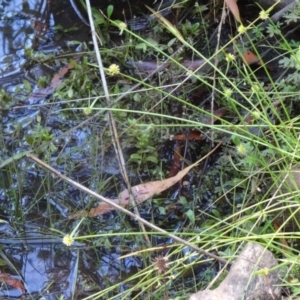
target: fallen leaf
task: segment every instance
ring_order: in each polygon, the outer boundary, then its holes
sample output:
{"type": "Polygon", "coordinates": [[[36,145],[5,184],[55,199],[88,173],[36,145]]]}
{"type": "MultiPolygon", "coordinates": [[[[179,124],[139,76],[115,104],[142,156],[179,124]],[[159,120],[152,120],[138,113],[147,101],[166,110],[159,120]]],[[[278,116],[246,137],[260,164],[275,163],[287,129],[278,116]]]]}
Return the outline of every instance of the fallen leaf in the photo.
{"type": "MultiPolygon", "coordinates": [[[[188,140],[201,141],[207,138],[207,136],[200,133],[201,132],[195,131],[189,131],[188,133],[184,134],[177,134],[173,136],[172,140],[179,141],[184,141],[188,140]]],[[[227,110],[226,108],[222,108],[215,110],[213,113],[213,115],[208,117],[207,120],[203,121],[203,123],[212,125],[213,124],[220,118],[224,116],[226,114],[227,110]]]]}
{"type": "MultiPolygon", "coordinates": [[[[174,151],[174,157],[172,166],[170,170],[170,177],[175,176],[178,172],[180,167],[181,155],[181,149],[179,143],[178,145],[178,141],[188,141],[186,140],[200,141],[205,140],[208,136],[204,135],[197,131],[190,131],[184,134],[177,134],[173,136],[172,140],[177,141],[176,148],[174,151]]],[[[227,109],[223,108],[219,108],[221,109],[218,109],[213,112],[213,116],[208,118],[204,123],[209,124],[214,124],[217,120],[225,115],[227,111],[227,109]]]]}
{"type": "MultiPolygon", "coordinates": [[[[137,203],[141,203],[152,197],[157,194],[158,194],[171,187],[185,176],[194,166],[198,164],[198,161],[182,170],[175,176],[162,180],[149,182],[137,185],[131,188],[132,194],[135,199],[137,203]]],[[[128,205],[130,201],[130,195],[127,189],[119,194],[119,198],[112,201],[119,204],[124,207],[128,205]]],[[[103,213],[102,210],[102,206],[103,202],[98,207],[91,209],[88,216],[96,216],[103,213]]],[[[115,208],[105,203],[105,212],[110,211],[107,209],[114,210],[115,208]]]]}
{"type": "Polygon", "coordinates": [[[250,113],[246,115],[244,119],[244,121],[245,123],[250,125],[255,120],[252,114],[250,113]]]}
{"type": "MultiPolygon", "coordinates": [[[[249,49],[248,51],[242,54],[242,58],[244,62],[245,63],[249,65],[254,64],[259,65],[257,66],[262,66],[263,64],[262,60],[252,52],[249,49]]],[[[270,66],[266,66],[267,69],[271,72],[275,71],[274,70],[274,68],[270,66]]]]}
{"type": "Polygon", "coordinates": [[[216,110],[214,110],[213,115],[214,116],[209,117],[209,118],[206,123],[211,125],[215,123],[217,120],[221,118],[227,113],[227,109],[225,108],[220,108],[216,110]]]}
{"type": "Polygon", "coordinates": [[[182,63],[183,66],[190,70],[194,71],[196,70],[206,63],[207,61],[203,59],[199,60],[184,60],[182,63]]]}
{"type": "Polygon", "coordinates": [[[245,63],[249,65],[256,63],[261,64],[260,60],[252,51],[248,50],[248,51],[242,54],[242,58],[244,62],[245,63]]]}
{"type": "MultiPolygon", "coordinates": [[[[152,197],[157,194],[158,194],[171,187],[180,180],[194,167],[199,163],[202,159],[182,170],[175,176],[162,180],[149,182],[137,185],[132,187],[131,190],[132,194],[135,199],[137,203],[141,203],[152,197]]],[[[80,211],[73,215],[68,218],[70,219],[77,218],[88,215],[90,217],[94,217],[114,210],[116,208],[105,202],[101,202],[96,208],[91,208],[87,215],[86,211],[80,211]]],[[[130,202],[130,196],[127,189],[120,193],[118,199],[109,200],[125,208],[130,202]]]]}
{"type": "Polygon", "coordinates": [[[238,1],[236,0],[225,0],[225,2],[231,12],[236,20],[236,22],[237,20],[240,24],[241,22],[240,16],[239,9],[236,2],[238,1]]]}
{"type": "MultiPolygon", "coordinates": [[[[128,61],[127,60],[126,65],[128,68],[134,68],[137,72],[141,73],[145,73],[149,74],[157,69],[161,66],[161,63],[160,63],[156,61],[128,61]]],[[[167,69],[170,67],[170,63],[164,63],[165,65],[165,69],[167,69]]]]}
{"type": "MultiPolygon", "coordinates": [[[[52,94],[56,89],[63,81],[65,76],[70,70],[74,68],[74,66],[72,63],[68,63],[67,65],[62,68],[59,72],[54,75],[49,85],[48,86],[44,88],[40,88],[31,93],[26,100],[26,104],[32,105],[37,103],[38,105],[39,101],[43,100],[48,96],[52,94]]],[[[79,61],[80,56],[74,59],[75,62],[79,61]]]]}
{"type": "Polygon", "coordinates": [[[201,134],[200,132],[196,131],[191,131],[185,134],[177,134],[173,136],[172,140],[179,141],[193,140],[194,141],[201,141],[207,138],[206,137],[206,136],[201,134]]]}
{"type": "Polygon", "coordinates": [[[25,294],[26,292],[23,283],[10,275],[6,273],[0,273],[0,282],[1,282],[8,285],[12,287],[20,290],[22,294],[25,294]]]}
{"type": "Polygon", "coordinates": [[[181,164],[181,147],[177,140],[174,147],[173,162],[171,168],[170,167],[169,177],[173,177],[174,176],[179,172],[181,164]]]}

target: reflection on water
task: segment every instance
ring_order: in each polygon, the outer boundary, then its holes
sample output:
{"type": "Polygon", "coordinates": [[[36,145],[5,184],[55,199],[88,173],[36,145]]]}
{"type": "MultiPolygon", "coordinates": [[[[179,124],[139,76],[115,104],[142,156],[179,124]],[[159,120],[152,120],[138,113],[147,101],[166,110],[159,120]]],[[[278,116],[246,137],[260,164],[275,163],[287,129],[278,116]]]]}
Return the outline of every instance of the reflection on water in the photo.
{"type": "Polygon", "coordinates": [[[32,19],[42,17],[49,20],[50,16],[47,6],[47,1],[41,0],[34,0],[28,1],[16,0],[14,1],[2,1],[0,5],[0,11],[1,17],[0,24],[1,28],[0,33],[0,73],[2,78],[0,78],[0,86],[4,87],[12,83],[12,79],[15,84],[21,81],[22,69],[26,61],[24,47],[30,48],[33,46],[34,38],[34,31],[31,25],[32,19]]]}
{"type": "MultiPolygon", "coordinates": [[[[10,167],[1,169],[0,180],[0,202],[1,220],[4,216],[15,226],[15,221],[9,211],[15,211],[21,209],[13,206],[13,198],[18,197],[23,211],[20,216],[24,225],[17,225],[21,228],[1,228],[0,258],[6,261],[0,272],[6,273],[24,283],[27,292],[26,299],[40,299],[43,295],[46,300],[53,300],[62,295],[67,299],[71,299],[77,286],[77,277],[82,276],[86,273],[85,269],[80,267],[78,262],[81,255],[78,250],[68,249],[61,243],[45,243],[42,235],[39,243],[30,244],[27,240],[17,244],[12,240],[17,236],[25,236],[19,231],[25,227],[36,222],[36,230],[48,229],[52,226],[47,222],[49,218],[43,216],[42,209],[47,212],[47,207],[43,208],[41,204],[51,198],[48,190],[41,190],[37,214],[35,217],[28,213],[33,206],[37,193],[33,196],[26,191],[26,183],[30,178],[30,169],[27,164],[18,165],[12,174],[10,167]],[[18,195],[13,196],[11,191],[20,190],[18,195]]],[[[54,24],[59,24],[67,28],[81,22],[75,18],[70,3],[62,1],[50,6],[50,1],[42,0],[13,0],[15,1],[0,1],[0,90],[4,89],[8,92],[15,92],[17,87],[23,89],[23,80],[29,68],[35,71],[36,79],[41,76],[39,72],[42,68],[36,68],[37,64],[31,66],[25,65],[28,59],[25,48],[33,50],[34,56],[37,50],[56,53],[65,46],[68,40],[58,41],[55,38],[54,24]]],[[[0,127],[0,140],[4,145],[4,151],[0,150],[0,162],[13,154],[4,152],[9,148],[15,154],[24,148],[24,141],[21,137],[17,137],[15,128],[30,130],[30,126],[36,119],[39,109],[32,110],[28,108],[16,109],[12,107],[2,115],[2,123],[0,127]]],[[[7,283],[1,283],[0,298],[5,299],[18,298],[21,294],[20,290],[11,286],[7,283]]],[[[32,181],[28,188],[33,186],[32,181]]],[[[80,291],[84,292],[83,286],[80,291]]],[[[78,299],[82,299],[81,295],[78,299]]]]}
{"type": "MultiPolygon", "coordinates": [[[[0,1],[0,88],[4,88],[10,92],[15,91],[12,87],[8,89],[9,86],[13,86],[22,82],[25,72],[25,67],[26,59],[25,48],[35,50],[41,50],[47,53],[58,53],[62,47],[66,47],[68,42],[65,36],[65,40],[59,40],[55,37],[57,33],[53,30],[53,26],[59,24],[64,28],[68,28],[74,25],[82,26],[88,29],[77,17],[70,4],[67,0],[61,1],[29,0],[30,1],[15,0],[13,1],[0,1]]],[[[71,38],[78,40],[83,40],[82,35],[86,38],[86,32],[71,38]]]]}

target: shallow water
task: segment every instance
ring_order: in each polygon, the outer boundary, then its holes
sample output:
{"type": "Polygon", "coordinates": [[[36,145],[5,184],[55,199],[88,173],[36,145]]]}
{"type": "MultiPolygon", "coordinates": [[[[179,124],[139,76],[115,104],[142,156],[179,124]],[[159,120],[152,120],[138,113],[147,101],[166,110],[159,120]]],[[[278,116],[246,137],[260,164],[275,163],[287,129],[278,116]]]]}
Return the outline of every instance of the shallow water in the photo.
{"type": "MultiPolygon", "coordinates": [[[[51,180],[43,170],[37,170],[33,163],[23,159],[2,169],[0,182],[1,218],[7,222],[1,229],[1,257],[5,262],[1,272],[7,274],[24,283],[26,291],[25,299],[36,299],[42,296],[46,299],[56,299],[62,295],[67,299],[81,299],[86,294],[84,281],[87,286],[88,279],[82,280],[76,280],[81,277],[90,278],[97,275],[97,266],[92,266],[88,259],[82,257],[81,249],[75,247],[68,249],[61,242],[61,236],[53,235],[53,239],[47,239],[49,228],[56,228],[60,227],[55,222],[66,217],[67,209],[64,204],[65,189],[61,187],[57,189],[51,187],[51,180]],[[49,182],[48,186],[43,184],[49,182]]],[[[23,79],[29,80],[34,89],[37,78],[43,75],[52,75],[54,71],[44,70],[42,64],[27,65],[28,58],[25,49],[40,50],[46,53],[61,53],[69,42],[70,38],[56,39],[57,33],[51,28],[58,24],[68,27],[77,24],[85,28],[76,17],[69,3],[60,3],[59,11],[55,6],[49,7],[47,1],[3,1],[0,6],[0,45],[0,87],[9,93],[14,93],[14,98],[9,104],[10,109],[4,110],[2,115],[0,164],[11,155],[29,149],[24,138],[26,134],[30,133],[36,124],[36,118],[41,112],[40,108],[25,107],[14,109],[17,104],[21,105],[27,94],[24,90],[23,79]],[[67,17],[63,18],[62,9],[67,17]],[[20,135],[16,136],[18,130],[20,135]]],[[[0,292],[1,299],[21,297],[21,291],[4,282],[0,292]]],[[[74,135],[79,143],[83,140],[86,133],[79,129],[74,135]]],[[[72,39],[80,39],[80,35],[74,35],[72,39]]]]}

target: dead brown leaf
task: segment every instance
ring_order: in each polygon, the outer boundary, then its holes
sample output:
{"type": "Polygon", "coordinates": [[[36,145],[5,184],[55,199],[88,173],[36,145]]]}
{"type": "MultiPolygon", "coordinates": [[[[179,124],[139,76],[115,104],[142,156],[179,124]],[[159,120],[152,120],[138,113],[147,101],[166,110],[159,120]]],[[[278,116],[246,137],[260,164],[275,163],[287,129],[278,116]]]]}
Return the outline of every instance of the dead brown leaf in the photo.
{"type": "Polygon", "coordinates": [[[255,55],[252,51],[248,50],[248,51],[243,53],[242,56],[242,58],[244,62],[245,63],[249,65],[257,63],[258,63],[262,64],[261,63],[258,57],[258,56],[255,55]]]}
{"type": "Polygon", "coordinates": [[[17,279],[13,277],[9,274],[5,273],[0,273],[0,282],[1,282],[21,291],[22,294],[25,294],[26,292],[23,283],[17,279]]]}
{"type": "MultiPolygon", "coordinates": [[[[137,185],[132,187],[131,190],[132,194],[135,199],[137,203],[141,203],[154,196],[155,195],[160,193],[169,188],[182,179],[191,169],[197,165],[201,161],[197,161],[197,162],[189,166],[182,170],[175,176],[162,180],[149,182],[137,185]]],[[[116,208],[105,202],[101,202],[96,208],[92,208],[88,213],[88,217],[94,217],[114,210],[116,208]]],[[[130,196],[127,189],[120,193],[118,199],[109,200],[125,208],[130,202],[130,196]]],[[[80,211],[75,214],[69,217],[72,218],[76,218],[86,216],[86,211],[80,211]]]]}
{"type": "Polygon", "coordinates": [[[240,15],[238,6],[237,5],[237,0],[225,0],[225,2],[229,9],[233,15],[237,22],[241,23],[240,15]]]}
{"type": "MultiPolygon", "coordinates": [[[[47,87],[43,88],[39,88],[31,93],[26,100],[26,104],[32,105],[37,103],[53,93],[59,85],[63,82],[64,78],[64,77],[70,70],[74,68],[74,65],[71,63],[69,63],[63,67],[59,72],[54,75],[50,83],[47,87]]],[[[75,58],[74,57],[74,61],[78,63],[80,56],[79,56],[75,58]]]]}
{"type": "MultiPolygon", "coordinates": [[[[131,188],[132,194],[135,199],[137,203],[141,203],[152,197],[157,194],[158,194],[171,187],[185,176],[198,162],[187,167],[181,171],[175,176],[162,180],[149,182],[137,185],[131,188]]],[[[88,215],[91,217],[99,215],[115,209],[114,207],[106,203],[100,203],[97,207],[90,210],[88,215]]],[[[127,189],[120,193],[118,199],[113,199],[112,201],[124,207],[128,205],[130,201],[130,196],[127,189]]]]}

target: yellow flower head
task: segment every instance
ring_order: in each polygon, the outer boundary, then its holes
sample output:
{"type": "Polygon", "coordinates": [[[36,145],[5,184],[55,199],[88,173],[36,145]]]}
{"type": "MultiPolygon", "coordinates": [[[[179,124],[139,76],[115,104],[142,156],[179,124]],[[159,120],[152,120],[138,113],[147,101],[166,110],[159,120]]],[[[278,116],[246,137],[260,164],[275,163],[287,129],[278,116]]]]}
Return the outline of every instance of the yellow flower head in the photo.
{"type": "Polygon", "coordinates": [[[247,148],[244,146],[246,145],[240,144],[236,147],[238,154],[242,155],[246,155],[247,153],[247,148]]]}
{"type": "Polygon", "coordinates": [[[260,12],[259,15],[260,19],[264,20],[268,19],[269,15],[270,14],[266,11],[264,10],[260,12]]]}
{"type": "Polygon", "coordinates": [[[127,28],[127,24],[123,22],[120,22],[118,25],[120,31],[119,35],[122,35],[124,30],[127,28]]]}
{"type": "Polygon", "coordinates": [[[247,30],[247,28],[243,25],[242,24],[238,27],[238,31],[240,34],[244,34],[247,30]]]}
{"type": "Polygon", "coordinates": [[[63,244],[64,244],[69,247],[70,246],[74,243],[74,238],[69,235],[65,235],[63,238],[63,244]]]}
{"type": "Polygon", "coordinates": [[[257,120],[260,119],[260,118],[262,114],[261,112],[257,111],[253,111],[251,114],[253,118],[253,119],[257,120]]]}
{"type": "Polygon", "coordinates": [[[115,64],[111,64],[108,69],[108,75],[112,76],[117,75],[121,72],[120,71],[119,66],[115,64]]]}
{"type": "Polygon", "coordinates": [[[235,55],[231,53],[227,53],[226,55],[225,53],[225,58],[227,62],[231,62],[235,60],[235,55]]]}
{"type": "Polygon", "coordinates": [[[227,98],[231,97],[232,93],[232,90],[228,88],[227,87],[224,91],[224,94],[226,98],[227,98]]]}
{"type": "Polygon", "coordinates": [[[91,107],[84,107],[83,109],[83,113],[86,115],[90,115],[92,111],[91,107]]]}

